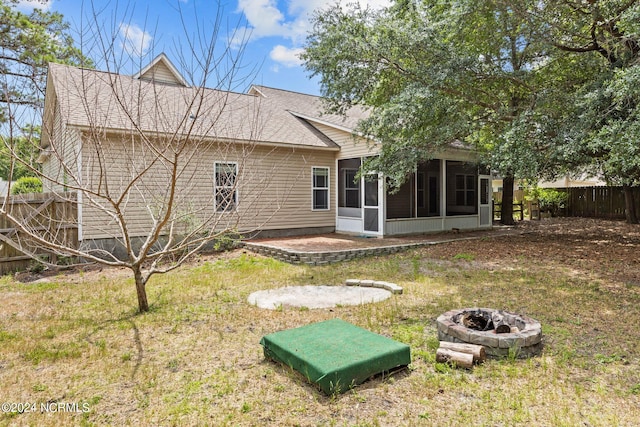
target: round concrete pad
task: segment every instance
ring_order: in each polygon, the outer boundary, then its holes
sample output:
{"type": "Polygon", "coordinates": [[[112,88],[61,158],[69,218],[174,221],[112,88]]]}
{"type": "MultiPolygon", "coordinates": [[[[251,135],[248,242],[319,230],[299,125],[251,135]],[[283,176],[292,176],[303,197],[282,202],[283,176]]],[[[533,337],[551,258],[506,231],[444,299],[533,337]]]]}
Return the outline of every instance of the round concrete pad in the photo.
{"type": "Polygon", "coordinates": [[[312,309],[319,308],[330,308],[340,305],[356,305],[382,301],[390,297],[392,293],[384,289],[367,287],[347,286],[312,286],[294,286],[254,292],[248,298],[248,302],[261,308],[270,309],[276,309],[281,306],[284,307],[304,307],[312,309]]]}

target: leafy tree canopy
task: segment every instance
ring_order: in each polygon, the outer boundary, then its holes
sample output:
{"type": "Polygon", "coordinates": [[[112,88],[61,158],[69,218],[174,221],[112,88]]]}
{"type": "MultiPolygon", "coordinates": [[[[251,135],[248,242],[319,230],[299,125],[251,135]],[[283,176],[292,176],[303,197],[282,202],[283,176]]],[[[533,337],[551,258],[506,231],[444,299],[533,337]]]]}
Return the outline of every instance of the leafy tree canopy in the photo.
{"type": "Polygon", "coordinates": [[[331,111],[343,112],[353,104],[371,106],[372,114],[359,130],[382,143],[381,155],[369,164],[370,168],[384,172],[400,184],[417,161],[428,158],[456,139],[473,145],[486,155],[486,161],[503,176],[536,179],[583,171],[603,174],[610,182],[625,185],[640,185],[639,103],[640,93],[640,2],[632,0],[464,0],[453,2],[438,0],[396,0],[391,7],[377,12],[355,6],[343,7],[337,5],[316,14],[303,58],[309,71],[321,78],[321,89],[331,111]]]}
{"type": "Polygon", "coordinates": [[[575,88],[559,103],[562,121],[551,135],[556,137],[553,143],[567,152],[570,157],[588,168],[594,173],[602,173],[611,183],[629,186],[640,185],[640,10],[640,2],[625,0],[608,0],[581,2],[566,0],[544,1],[544,6],[527,14],[537,26],[546,30],[544,36],[547,42],[554,47],[554,56],[565,58],[560,69],[548,74],[549,79],[565,76],[573,80],[575,88]]]}
{"type": "Polygon", "coordinates": [[[0,0],[0,74],[2,86],[0,93],[0,123],[10,120],[8,106],[19,106],[40,107],[44,98],[44,90],[48,62],[57,62],[78,65],[91,66],[91,62],[87,60],[75,46],[69,31],[69,26],[60,14],[35,9],[31,14],[27,15],[15,9],[16,0],[0,0]]]}
{"type": "Polygon", "coordinates": [[[16,10],[17,0],[0,0],[0,178],[7,180],[14,180],[26,176],[36,174],[40,132],[39,125],[44,98],[48,62],[57,62],[92,67],[92,62],[84,57],[74,43],[69,30],[69,26],[60,14],[35,9],[28,15],[16,10]]]}
{"type": "Polygon", "coordinates": [[[36,161],[40,153],[39,143],[41,130],[39,126],[28,126],[21,130],[21,134],[12,138],[3,138],[4,144],[0,144],[0,178],[4,180],[17,180],[23,177],[38,175],[35,172],[40,166],[36,161]]]}
{"type": "Polygon", "coordinates": [[[627,222],[634,223],[638,221],[632,187],[640,184],[640,109],[640,2],[627,0],[594,0],[588,1],[551,0],[542,2],[533,9],[517,8],[519,14],[526,17],[540,31],[539,38],[551,46],[551,61],[556,65],[544,74],[550,85],[542,97],[547,99],[532,121],[540,132],[531,136],[539,141],[544,138],[564,162],[560,163],[566,171],[585,170],[594,175],[601,174],[610,183],[623,186],[625,193],[627,222]]]}
{"type": "MultiPolygon", "coordinates": [[[[398,183],[402,182],[418,161],[430,158],[456,139],[471,144],[496,157],[490,160],[493,166],[508,175],[516,172],[531,174],[537,171],[536,147],[513,145],[526,130],[526,115],[535,106],[541,78],[540,65],[547,56],[548,46],[539,43],[530,21],[517,14],[506,2],[485,0],[447,1],[398,1],[388,9],[376,12],[356,6],[345,8],[337,5],[314,16],[314,29],[308,38],[304,58],[308,70],[321,78],[321,88],[332,111],[343,112],[354,103],[372,107],[372,116],[361,124],[361,131],[382,143],[382,154],[370,166],[386,173],[398,183]]],[[[533,8],[537,1],[522,1],[533,8]]]]}

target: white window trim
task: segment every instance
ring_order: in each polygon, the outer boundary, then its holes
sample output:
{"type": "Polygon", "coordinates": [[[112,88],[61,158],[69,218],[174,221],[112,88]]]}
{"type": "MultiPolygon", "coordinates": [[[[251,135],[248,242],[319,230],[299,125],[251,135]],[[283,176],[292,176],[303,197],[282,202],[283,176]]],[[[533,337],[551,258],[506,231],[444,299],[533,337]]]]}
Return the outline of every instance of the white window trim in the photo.
{"type": "Polygon", "coordinates": [[[213,172],[214,178],[214,187],[213,196],[214,212],[219,213],[227,213],[234,212],[237,210],[239,198],[238,185],[237,187],[239,173],[238,162],[230,161],[214,161],[214,168],[213,172]],[[233,165],[235,168],[235,180],[232,187],[226,186],[221,186],[217,185],[216,178],[216,165],[233,165]],[[226,189],[232,189],[234,193],[234,204],[233,209],[218,210],[216,195],[218,188],[226,189]]]}
{"type": "Polygon", "coordinates": [[[331,183],[330,174],[330,167],[324,166],[312,166],[311,176],[312,180],[311,184],[311,211],[329,211],[331,207],[330,206],[330,181],[331,183]],[[315,208],[314,198],[315,190],[327,190],[327,208],[315,208]],[[315,187],[315,169],[323,169],[327,171],[327,187],[315,187]]]}

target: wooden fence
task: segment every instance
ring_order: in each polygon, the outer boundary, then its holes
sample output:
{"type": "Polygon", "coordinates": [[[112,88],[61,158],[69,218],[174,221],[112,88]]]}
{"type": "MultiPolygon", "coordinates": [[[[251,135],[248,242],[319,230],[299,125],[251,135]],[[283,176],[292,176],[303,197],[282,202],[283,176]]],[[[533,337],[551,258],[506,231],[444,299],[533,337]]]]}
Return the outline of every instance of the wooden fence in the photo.
{"type": "MultiPolygon", "coordinates": [[[[514,190],[513,198],[513,202],[516,203],[522,202],[524,200],[524,196],[525,194],[524,190],[514,190]]],[[[500,192],[493,192],[493,201],[496,203],[501,203],[502,201],[503,191],[498,191],[500,192]]]]}
{"type": "MultiPolygon", "coordinates": [[[[588,217],[614,219],[625,219],[625,199],[624,192],[622,187],[607,186],[608,187],[588,187],[568,188],[567,216],[580,217],[588,217]]],[[[636,211],[640,213],[640,188],[633,188],[636,205],[636,211]]]]}
{"type": "MultiPolygon", "coordinates": [[[[518,219],[522,222],[524,220],[525,210],[525,203],[521,201],[513,203],[512,212],[514,219],[518,219]]],[[[492,204],[493,214],[493,220],[502,220],[502,202],[497,202],[494,200],[492,204]]]]}
{"type": "MultiPolygon", "coordinates": [[[[47,240],[57,242],[68,246],[77,247],[78,243],[77,210],[77,201],[75,193],[67,193],[63,195],[52,193],[13,195],[6,202],[7,211],[20,219],[20,223],[27,229],[33,231],[47,240]]],[[[33,256],[46,257],[52,262],[56,262],[56,255],[31,239],[4,215],[0,215],[0,274],[26,269],[33,261],[33,256]]],[[[0,198],[0,203],[5,203],[4,198],[0,198]]]]}
{"type": "MultiPolygon", "coordinates": [[[[623,188],[616,186],[599,186],[595,187],[576,187],[561,189],[557,191],[565,191],[568,195],[566,206],[560,210],[560,216],[577,217],[586,217],[612,219],[625,219],[625,198],[623,188]]],[[[522,200],[524,199],[524,193],[521,189],[514,191],[514,213],[522,200]]],[[[640,212],[640,188],[633,188],[636,205],[636,212],[640,212]]],[[[502,199],[502,192],[495,192],[493,195],[495,204],[500,206],[502,199]]],[[[530,220],[533,211],[538,212],[527,205],[525,209],[529,212],[530,220]]],[[[496,208],[496,216],[499,212],[499,208],[496,208]]]]}
{"type": "MultiPolygon", "coordinates": [[[[521,222],[524,218],[525,212],[524,190],[514,190],[513,199],[513,209],[514,219],[519,219],[521,222]]],[[[502,204],[503,192],[502,191],[498,192],[493,192],[493,220],[501,220],[502,212],[502,204]]]]}

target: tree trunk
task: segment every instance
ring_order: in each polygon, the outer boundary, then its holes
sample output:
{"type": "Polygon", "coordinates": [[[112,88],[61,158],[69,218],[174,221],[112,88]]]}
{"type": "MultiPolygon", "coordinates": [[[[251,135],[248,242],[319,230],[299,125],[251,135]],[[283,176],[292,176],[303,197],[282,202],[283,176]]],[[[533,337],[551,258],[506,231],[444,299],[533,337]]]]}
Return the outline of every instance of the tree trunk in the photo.
{"type": "Polygon", "coordinates": [[[142,272],[139,266],[135,266],[133,269],[135,281],[137,295],[139,308],[140,313],[148,312],[149,308],[146,291],[146,282],[143,277],[142,272]]]}
{"type": "Polygon", "coordinates": [[[513,198],[514,178],[512,174],[508,174],[503,177],[503,190],[501,210],[501,218],[500,222],[504,225],[514,225],[515,223],[513,217],[513,198]]]}
{"type": "Polygon", "coordinates": [[[636,206],[634,192],[634,187],[624,185],[623,189],[625,197],[625,212],[626,222],[630,224],[638,224],[638,215],[636,211],[636,206]]]}

